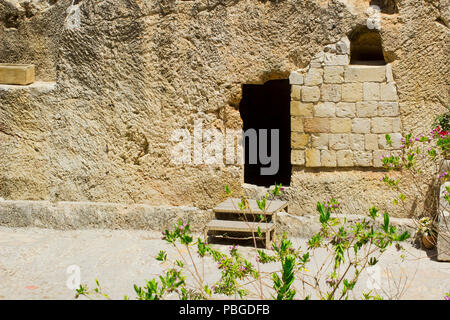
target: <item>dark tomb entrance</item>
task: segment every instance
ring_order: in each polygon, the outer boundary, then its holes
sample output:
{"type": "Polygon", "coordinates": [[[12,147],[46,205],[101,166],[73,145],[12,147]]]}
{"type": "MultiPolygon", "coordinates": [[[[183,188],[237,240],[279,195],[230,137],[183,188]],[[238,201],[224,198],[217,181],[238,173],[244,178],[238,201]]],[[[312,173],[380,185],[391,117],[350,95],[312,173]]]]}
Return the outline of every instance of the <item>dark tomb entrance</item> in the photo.
{"type": "MultiPolygon", "coordinates": [[[[291,177],[290,146],[290,142],[291,129],[290,122],[290,87],[289,80],[274,80],[268,81],[262,85],[244,84],[242,88],[242,99],[239,106],[241,117],[243,121],[244,138],[245,142],[244,147],[245,162],[244,167],[244,182],[261,186],[268,186],[276,184],[289,185],[291,177]],[[261,153],[260,140],[264,140],[267,144],[267,156],[271,158],[272,162],[276,160],[276,155],[270,153],[275,150],[272,144],[273,129],[279,129],[279,138],[278,142],[279,148],[278,160],[279,166],[278,171],[273,175],[267,175],[261,174],[261,169],[270,167],[272,165],[265,163],[261,163],[261,153]],[[250,154],[250,148],[257,150],[258,154],[257,163],[251,164],[249,160],[250,154]],[[261,133],[260,129],[267,129],[267,134],[261,133]],[[256,136],[252,134],[251,128],[255,130],[256,136]]],[[[262,150],[265,155],[266,150],[262,150]]]]}

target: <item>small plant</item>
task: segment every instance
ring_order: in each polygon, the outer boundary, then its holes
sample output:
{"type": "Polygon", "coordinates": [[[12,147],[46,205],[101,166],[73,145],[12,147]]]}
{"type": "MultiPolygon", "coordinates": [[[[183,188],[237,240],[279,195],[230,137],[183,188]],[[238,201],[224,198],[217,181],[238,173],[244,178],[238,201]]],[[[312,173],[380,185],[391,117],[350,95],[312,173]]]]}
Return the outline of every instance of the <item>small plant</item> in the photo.
{"type": "Polygon", "coordinates": [[[418,225],[417,229],[416,227],[416,232],[421,235],[428,236],[434,236],[435,234],[435,229],[433,221],[428,217],[423,217],[419,220],[418,225]]]}
{"type": "Polygon", "coordinates": [[[450,292],[447,292],[444,297],[445,300],[450,300],[450,292]]]}

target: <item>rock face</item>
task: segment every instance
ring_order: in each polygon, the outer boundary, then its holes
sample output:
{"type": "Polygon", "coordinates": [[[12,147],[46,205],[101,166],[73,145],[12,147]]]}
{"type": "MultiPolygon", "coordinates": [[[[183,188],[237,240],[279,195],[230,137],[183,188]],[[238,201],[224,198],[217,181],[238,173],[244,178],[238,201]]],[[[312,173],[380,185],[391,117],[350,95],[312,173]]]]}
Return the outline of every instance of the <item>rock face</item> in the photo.
{"type": "MultiPolygon", "coordinates": [[[[0,196],[8,200],[84,201],[196,206],[202,209],[210,208],[225,198],[223,187],[227,183],[236,194],[242,192],[243,166],[235,163],[178,165],[172,160],[173,134],[177,129],[194,136],[194,123],[201,121],[204,129],[241,129],[242,123],[238,108],[242,93],[241,84],[261,84],[269,80],[291,78],[291,85],[327,80],[328,86],[300,92],[306,100],[326,95],[326,102],[336,103],[334,114],[348,115],[355,111],[348,100],[338,100],[333,85],[342,78],[339,61],[348,47],[340,41],[359,27],[367,25],[369,1],[304,1],[290,0],[270,1],[200,0],[194,1],[140,0],[24,1],[0,0],[0,62],[36,64],[36,83],[31,87],[0,86],[0,196]],[[291,72],[311,66],[317,53],[335,50],[335,64],[303,78],[291,72]]],[[[395,80],[398,106],[377,106],[378,115],[401,119],[403,133],[427,133],[435,116],[445,111],[448,103],[448,23],[448,2],[405,0],[397,3],[398,13],[379,15],[379,29],[384,57],[392,71],[392,80],[383,80],[385,84],[395,80]]],[[[391,204],[391,193],[378,181],[385,173],[366,164],[364,156],[358,166],[350,165],[349,154],[341,152],[335,159],[344,165],[340,168],[293,166],[290,189],[290,214],[314,214],[316,202],[330,196],[340,199],[345,209],[351,213],[366,212],[373,204],[401,218],[410,214],[391,204]]],[[[329,150],[316,149],[307,155],[293,153],[294,161],[334,165],[334,157],[329,150]]],[[[375,89],[367,85],[367,97],[373,101],[378,97],[375,89]]],[[[363,120],[351,126],[365,131],[363,120]]],[[[326,116],[327,108],[316,108],[315,112],[326,116]]],[[[340,130],[348,130],[349,121],[339,124],[340,130]]],[[[376,123],[378,129],[384,133],[386,123],[376,123]]],[[[370,106],[360,107],[360,112],[371,113],[370,106]]],[[[417,211],[424,209],[424,204],[417,203],[417,211]]],[[[357,139],[352,142],[356,150],[359,143],[357,139]]],[[[356,94],[350,87],[347,95],[356,94]]],[[[394,102],[387,98],[380,102],[394,102]]]]}

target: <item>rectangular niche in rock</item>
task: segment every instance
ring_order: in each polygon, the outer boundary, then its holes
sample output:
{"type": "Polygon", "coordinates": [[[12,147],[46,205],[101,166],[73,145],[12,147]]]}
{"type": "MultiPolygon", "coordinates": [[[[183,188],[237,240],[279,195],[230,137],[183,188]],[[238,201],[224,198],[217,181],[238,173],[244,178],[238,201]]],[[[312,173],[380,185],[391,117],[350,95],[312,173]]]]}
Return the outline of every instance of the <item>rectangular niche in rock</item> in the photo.
{"type": "Polygon", "coordinates": [[[0,63],[0,84],[17,85],[27,85],[33,83],[35,80],[35,66],[30,64],[12,64],[0,63]]]}

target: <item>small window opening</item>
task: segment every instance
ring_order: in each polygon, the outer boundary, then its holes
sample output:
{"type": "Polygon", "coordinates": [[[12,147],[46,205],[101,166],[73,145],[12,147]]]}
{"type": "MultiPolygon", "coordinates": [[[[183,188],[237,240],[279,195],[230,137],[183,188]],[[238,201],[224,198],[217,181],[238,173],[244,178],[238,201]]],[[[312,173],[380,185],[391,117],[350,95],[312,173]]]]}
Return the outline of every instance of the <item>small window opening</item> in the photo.
{"type": "Polygon", "coordinates": [[[239,106],[242,120],[244,133],[255,130],[257,139],[244,136],[245,144],[243,150],[245,156],[244,171],[244,179],[245,183],[253,184],[267,187],[276,184],[289,185],[291,177],[290,148],[290,87],[289,80],[272,80],[268,81],[262,85],[244,84],[242,88],[242,99],[239,106]],[[262,163],[260,156],[261,151],[260,146],[260,140],[267,142],[267,152],[264,151],[272,161],[278,161],[278,171],[272,175],[267,175],[261,174],[261,169],[269,167],[273,164],[262,163]],[[279,149],[278,156],[273,154],[276,149],[272,144],[272,129],[278,129],[279,135],[278,143],[279,149]],[[250,149],[257,150],[257,163],[249,163],[250,149]],[[260,129],[268,129],[265,135],[261,133],[260,129]]]}
{"type": "Polygon", "coordinates": [[[381,38],[377,31],[369,30],[368,28],[364,28],[355,31],[350,36],[351,46],[350,44],[351,58],[350,64],[353,64],[382,65],[386,63],[384,57],[382,49],[381,38]]]}

